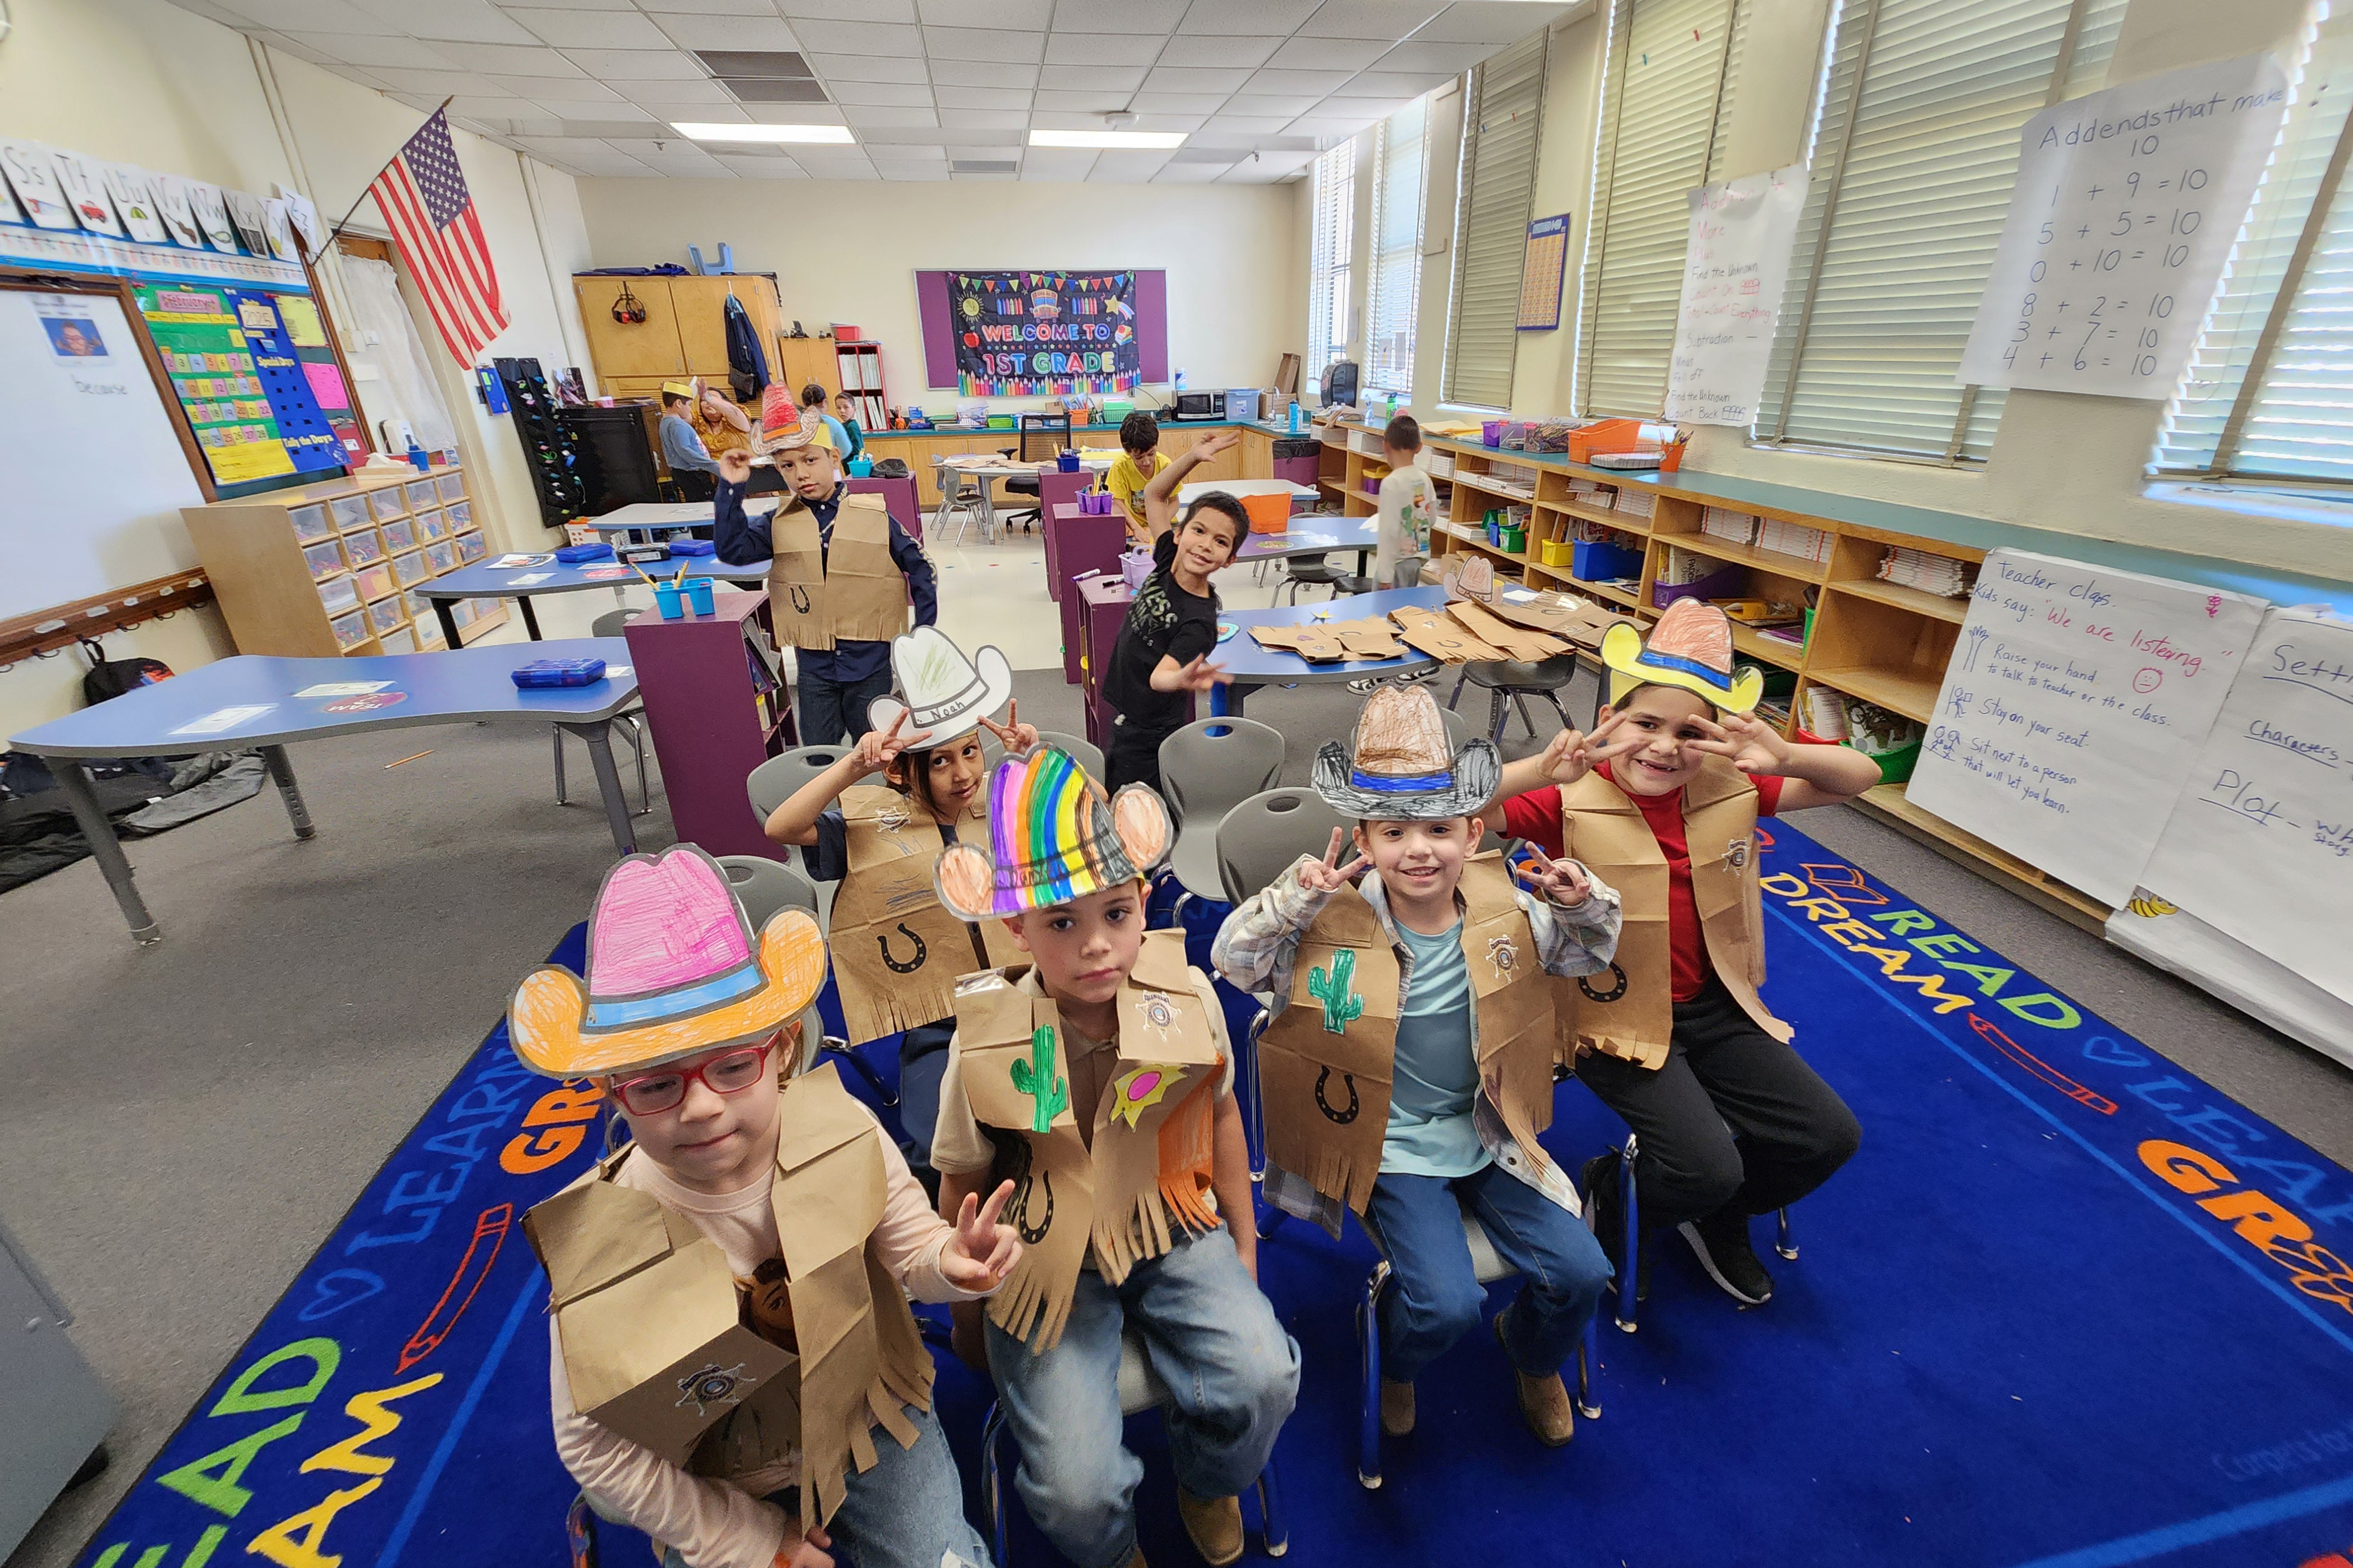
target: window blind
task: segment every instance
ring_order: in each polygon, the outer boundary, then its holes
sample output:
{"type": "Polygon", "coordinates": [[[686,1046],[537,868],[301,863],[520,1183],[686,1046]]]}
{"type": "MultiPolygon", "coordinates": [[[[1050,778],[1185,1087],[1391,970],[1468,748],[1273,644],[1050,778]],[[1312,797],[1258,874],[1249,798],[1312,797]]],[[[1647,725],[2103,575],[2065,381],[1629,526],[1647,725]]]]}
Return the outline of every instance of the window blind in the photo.
{"type": "Polygon", "coordinates": [[[1705,182],[1718,140],[1728,52],[1740,9],[1736,0],[1615,0],[1599,175],[1583,283],[1577,405],[1585,414],[1657,415],[1662,410],[1678,312],[1688,231],[1687,191],[1705,182]]]}
{"type": "Polygon", "coordinates": [[[1354,239],[1353,197],[1356,176],[1354,139],[1348,140],[1324,153],[1314,165],[1314,213],[1312,237],[1309,371],[1319,379],[1324,367],[1345,355],[1348,301],[1348,268],[1354,239]]]}
{"type": "Polygon", "coordinates": [[[1525,234],[1535,176],[1548,45],[1548,29],[1540,30],[1474,68],[1468,103],[1456,225],[1457,244],[1440,394],[1446,403],[1499,410],[1510,406],[1525,234]]]}
{"type": "Polygon", "coordinates": [[[2282,135],[2232,253],[2217,300],[2160,431],[2154,466],[2160,470],[2353,480],[2353,375],[2329,363],[2345,357],[2353,342],[2337,317],[2353,280],[2353,182],[2344,179],[2342,143],[2353,95],[2325,90],[2353,67],[2353,15],[2309,28],[2291,70],[2293,97],[2282,135]],[[2284,289],[2290,302],[2269,342],[2263,338],[2284,289]],[[2308,224],[2314,226],[2306,260],[2295,265],[2308,224]],[[2231,418],[2242,401],[2247,405],[2234,426],[2231,418]]]}
{"type": "Polygon", "coordinates": [[[1382,122],[1377,133],[1373,253],[1367,315],[1366,389],[1409,398],[1412,392],[1415,330],[1418,310],[1430,100],[1424,96],[1382,122]]]}
{"type": "Polygon", "coordinates": [[[2003,395],[1957,386],[1954,379],[2006,216],[2022,124],[2050,103],[2093,89],[2104,75],[2126,0],[1843,0],[1784,308],[1756,429],[1761,440],[1943,459],[1982,458],[1990,445],[2003,395]]]}

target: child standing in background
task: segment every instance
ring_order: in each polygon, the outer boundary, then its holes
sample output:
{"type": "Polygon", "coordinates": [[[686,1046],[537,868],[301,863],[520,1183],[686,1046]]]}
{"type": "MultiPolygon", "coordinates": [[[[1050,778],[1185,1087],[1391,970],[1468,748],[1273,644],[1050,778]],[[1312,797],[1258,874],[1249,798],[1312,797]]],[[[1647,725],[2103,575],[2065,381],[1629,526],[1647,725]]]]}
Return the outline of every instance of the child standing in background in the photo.
{"type": "Polygon", "coordinates": [[[1380,483],[1377,500],[1377,544],[1372,578],[1376,588],[1415,586],[1427,559],[1435,505],[1434,484],[1417,464],[1422,439],[1418,423],[1411,416],[1398,415],[1388,421],[1383,435],[1384,458],[1390,470],[1380,483]]]}
{"type": "Polygon", "coordinates": [[[1248,529],[1241,503],[1220,490],[1198,498],[1180,528],[1155,542],[1155,568],[1130,606],[1103,678],[1103,694],[1114,711],[1114,731],[1106,760],[1108,787],[1138,782],[1157,790],[1161,783],[1157,752],[1163,740],[1185,724],[1190,695],[1209,690],[1220,675],[1206,659],[1217,644],[1219,603],[1209,575],[1229,563],[1248,529]]]}
{"type": "Polygon", "coordinates": [[[1159,431],[1152,414],[1138,410],[1129,413],[1122,421],[1119,435],[1123,451],[1106,473],[1103,486],[1119,501],[1126,513],[1130,542],[1148,548],[1152,542],[1150,520],[1141,496],[1145,487],[1161,470],[1167,461],[1158,453],[1159,431]]]}
{"type": "Polygon", "coordinates": [[[821,384],[811,382],[802,387],[798,395],[803,423],[821,423],[831,440],[833,449],[841,461],[847,462],[851,455],[847,431],[841,421],[827,410],[828,391],[821,384]]]}

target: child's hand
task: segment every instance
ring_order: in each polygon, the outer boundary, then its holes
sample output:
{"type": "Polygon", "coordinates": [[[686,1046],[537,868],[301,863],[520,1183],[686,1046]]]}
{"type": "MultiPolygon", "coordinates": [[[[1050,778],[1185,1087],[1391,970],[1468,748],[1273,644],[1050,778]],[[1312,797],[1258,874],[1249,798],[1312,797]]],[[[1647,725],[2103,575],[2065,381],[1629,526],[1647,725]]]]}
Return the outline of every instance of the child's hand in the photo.
{"type": "Polygon", "coordinates": [[[953,1233],[942,1250],[939,1264],[942,1276],[959,1289],[976,1294],[995,1289],[1021,1258],[1022,1246],[1014,1227],[998,1223],[997,1218],[1015,1189],[1009,1179],[1000,1184],[983,1206],[976,1193],[967,1193],[959,1210],[953,1233]]]}
{"type": "Polygon", "coordinates": [[[1596,763],[1627,753],[1643,743],[1640,736],[1606,745],[1599,743],[1624,721],[1624,713],[1614,711],[1588,733],[1567,729],[1552,739],[1538,763],[1542,778],[1554,784],[1566,786],[1581,779],[1596,763]]]}
{"type": "Polygon", "coordinates": [[[1706,738],[1687,742],[1693,750],[1726,757],[1742,773],[1777,775],[1784,773],[1793,748],[1767,724],[1750,714],[1725,713],[1719,723],[1703,718],[1694,721],[1704,731],[1706,738]]]}
{"type": "Polygon", "coordinates": [[[1222,667],[1209,664],[1206,654],[1198,657],[1177,670],[1176,689],[1198,693],[1207,692],[1227,679],[1222,667]]]}
{"type": "Polygon", "coordinates": [[[722,479],[731,484],[742,484],[748,481],[751,468],[751,456],[747,449],[736,448],[719,455],[716,459],[722,479]]]}
{"type": "Polygon", "coordinates": [[[1554,860],[1541,847],[1530,843],[1526,847],[1534,864],[1524,862],[1514,864],[1514,873],[1534,891],[1562,908],[1575,908],[1591,894],[1589,883],[1578,864],[1571,860],[1554,860]]]}
{"type": "Polygon", "coordinates": [[[1319,895],[1335,893],[1348,886],[1367,868],[1371,862],[1361,855],[1345,866],[1339,865],[1339,858],[1345,840],[1345,830],[1335,826],[1326,856],[1319,862],[1303,856],[1295,868],[1302,888],[1319,895]]]}
{"type": "Polygon", "coordinates": [[[834,1560],[825,1549],[830,1546],[829,1535],[822,1527],[812,1526],[797,1541],[789,1539],[775,1556],[772,1568],[834,1568],[834,1560]]]}
{"type": "Polygon", "coordinates": [[[1018,721],[1018,700],[1008,700],[1006,724],[999,725],[983,714],[979,720],[980,724],[991,733],[1008,755],[1025,752],[1039,742],[1039,734],[1036,728],[1018,721]]]}
{"type": "Polygon", "coordinates": [[[852,754],[862,775],[880,772],[906,750],[921,745],[931,738],[933,731],[927,729],[905,735],[902,733],[909,718],[909,711],[902,710],[888,731],[869,730],[858,742],[852,754]]]}
{"type": "Polygon", "coordinates": [[[1196,445],[1193,449],[1199,459],[1205,461],[1236,447],[1240,438],[1237,432],[1228,430],[1208,436],[1196,445]]]}

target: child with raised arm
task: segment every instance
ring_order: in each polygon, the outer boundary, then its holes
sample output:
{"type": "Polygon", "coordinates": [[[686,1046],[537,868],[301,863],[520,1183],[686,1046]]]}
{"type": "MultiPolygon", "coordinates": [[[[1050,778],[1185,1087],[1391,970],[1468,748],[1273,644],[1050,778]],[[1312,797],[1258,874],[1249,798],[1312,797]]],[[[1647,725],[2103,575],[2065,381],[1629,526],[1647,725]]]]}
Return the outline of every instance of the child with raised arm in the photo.
{"type": "Polygon", "coordinates": [[[1028,1248],[979,1325],[977,1308],[958,1310],[961,1345],[976,1331],[1022,1456],[1015,1484],[1040,1531],[1079,1568],[1142,1565],[1133,1500],[1143,1466],[1123,1445],[1118,1375],[1124,1331],[1134,1331],[1173,1402],[1165,1415],[1182,1522],[1210,1564],[1231,1563],[1244,1546],[1238,1494],[1260,1475],[1297,1394],[1298,1352],[1255,1283],[1256,1236],[1248,1153],[1231,1089],[1231,1048],[1211,983],[1185,962],[1182,932],[1144,931],[1144,874],[1164,856],[1171,833],[1158,796],[1134,785],[1106,800],[1067,753],[1044,746],[1004,759],[991,773],[991,847],[961,841],[939,861],[940,900],[967,921],[1001,922],[1031,966],[971,974],[957,987],[957,1031],[934,1141],[944,1215],[1010,1178],[1016,1194],[1004,1211],[1028,1248]]]}
{"type": "Polygon", "coordinates": [[[1178,491],[1197,468],[1240,445],[1240,435],[1228,429],[1206,436],[1190,449],[1170,461],[1151,479],[1142,491],[1144,527],[1140,536],[1131,521],[1131,542],[1150,549],[1176,526],[1179,509],[1178,491]]]}
{"type": "Polygon", "coordinates": [[[1018,1237],[998,1219],[1009,1184],[939,1219],[870,1110],[846,1094],[830,1065],[799,1075],[801,1016],[823,982],[826,951],[814,919],[786,909],[754,931],[718,864],[697,847],[626,858],[607,874],[591,913],[585,977],[551,964],[525,978],[508,1010],[512,1048],[536,1073],[597,1084],[626,1116],[632,1142],[525,1217],[525,1230],[552,1282],[550,1389],[556,1451],[588,1499],[655,1540],[666,1568],[832,1568],[837,1551],[856,1565],[982,1568],[987,1549],[963,1514],[960,1479],[930,1404],[934,1369],[907,1304],[908,1292],[928,1301],[969,1301],[992,1292],[1021,1259],[1018,1237]]]}
{"type": "Polygon", "coordinates": [[[1501,765],[1494,747],[1479,738],[1454,751],[1431,693],[1420,687],[1378,689],[1363,707],[1352,748],[1328,742],[1315,762],[1314,786],[1340,813],[1356,818],[1355,859],[1342,867],[1340,831],[1321,863],[1307,856],[1228,916],[1212,951],[1219,973],[1244,990],[1272,993],[1281,1010],[1260,1041],[1269,1200],[1338,1232],[1342,1212],[1355,1210],[1392,1269],[1378,1305],[1382,1427],[1393,1436],[1413,1429],[1418,1374],[1479,1322],[1484,1304],[1460,1218],[1467,1207],[1525,1284],[1494,1322],[1527,1426],[1543,1444],[1558,1447],[1574,1436],[1574,1407],[1560,1376],[1611,1272],[1578,1214],[1575,1192],[1535,1140],[1552,1120],[1553,975],[1584,975],[1608,968],[1620,929],[1617,894],[1574,862],[1538,856],[1517,889],[1498,855],[1474,853],[1501,765]]]}
{"type": "MultiPolygon", "coordinates": [[[[1721,608],[1688,598],[1670,605],[1645,639],[1630,623],[1609,627],[1601,647],[1611,699],[1590,734],[1564,731],[1541,755],[1506,766],[1500,792],[1505,830],[1555,855],[1576,854],[1625,892],[1627,933],[1609,979],[1562,989],[1567,1039],[1579,1051],[1576,1074],[1639,1138],[1636,1181],[1643,1230],[1678,1230],[1715,1283],[1745,1306],[1769,1300],[1773,1281],[1750,1246],[1749,1218],[1792,1204],[1826,1182],[1859,1147],[1860,1128],[1851,1110],[1788,1044],[1793,1031],[1766,1007],[1756,827],[1758,816],[1842,801],[1880,782],[1877,764],[1846,746],[1790,743],[1753,715],[1763,679],[1754,667],[1735,668],[1729,624],[1721,608]]],[[[1618,1153],[1611,1150],[1586,1162],[1582,1178],[1601,1242],[1614,1262],[1625,1258],[1618,1153]]]]}
{"type": "Polygon", "coordinates": [[[1115,789],[1131,783],[1160,787],[1158,754],[1161,742],[1186,723],[1190,695],[1209,690],[1222,673],[1207,661],[1218,640],[1219,597],[1209,577],[1229,562],[1247,532],[1247,517],[1239,500],[1223,491],[1200,496],[1187,510],[1183,524],[1155,542],[1155,568],[1130,605],[1103,678],[1103,693],[1114,710],[1114,731],[1106,760],[1107,786],[1115,789]]]}

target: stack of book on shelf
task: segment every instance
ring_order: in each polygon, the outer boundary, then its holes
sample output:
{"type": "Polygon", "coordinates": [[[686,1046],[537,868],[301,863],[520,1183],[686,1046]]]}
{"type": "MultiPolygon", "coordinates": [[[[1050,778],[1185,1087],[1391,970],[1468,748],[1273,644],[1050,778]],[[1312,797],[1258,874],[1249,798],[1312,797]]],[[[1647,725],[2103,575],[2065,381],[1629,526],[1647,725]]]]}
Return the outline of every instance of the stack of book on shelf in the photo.
{"type": "Polygon", "coordinates": [[[747,638],[744,644],[755,708],[764,734],[775,729],[783,714],[783,682],[761,648],[747,638]]]}
{"type": "Polygon", "coordinates": [[[1830,559],[1834,536],[1826,531],[1791,522],[1766,520],[1761,521],[1756,542],[1760,549],[1823,563],[1830,559]]]}
{"type": "Polygon", "coordinates": [[[1842,694],[1825,687],[1812,686],[1806,692],[1806,730],[1825,741],[1843,742],[1848,734],[1845,710],[1847,700],[1842,694]]]}
{"type": "Polygon", "coordinates": [[[1614,499],[1612,510],[1625,514],[1647,519],[1652,515],[1656,500],[1655,492],[1630,489],[1619,490],[1614,499]]]}
{"type": "Polygon", "coordinates": [[[1964,597],[1971,591],[1972,576],[1967,563],[1906,547],[1889,547],[1876,573],[1880,579],[1945,597],[1964,597]]]}
{"type": "Polygon", "coordinates": [[[1662,584],[1679,585],[1695,582],[1722,568],[1721,563],[1673,546],[1669,546],[1654,581],[1662,584]]]}
{"type": "Polygon", "coordinates": [[[1730,542],[1745,545],[1756,543],[1758,518],[1721,507],[1709,506],[1703,510],[1700,531],[1704,534],[1730,542]]]}

